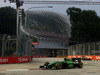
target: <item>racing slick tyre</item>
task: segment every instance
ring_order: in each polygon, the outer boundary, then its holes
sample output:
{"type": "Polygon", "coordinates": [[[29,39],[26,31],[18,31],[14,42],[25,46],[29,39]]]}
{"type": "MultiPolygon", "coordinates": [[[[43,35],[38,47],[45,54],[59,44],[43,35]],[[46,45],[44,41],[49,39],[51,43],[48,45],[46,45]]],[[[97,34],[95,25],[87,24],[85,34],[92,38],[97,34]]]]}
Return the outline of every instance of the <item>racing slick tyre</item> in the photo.
{"type": "Polygon", "coordinates": [[[77,58],[79,63],[80,61],[81,63],[81,58],[77,58]]]}
{"type": "Polygon", "coordinates": [[[43,65],[45,66],[48,66],[49,62],[47,62],[43,65]]]}
{"type": "Polygon", "coordinates": [[[62,69],[62,64],[60,63],[58,63],[55,65],[57,69],[62,69]]]}
{"type": "Polygon", "coordinates": [[[48,66],[49,62],[46,62],[44,65],[45,69],[48,69],[48,66]]]}
{"type": "Polygon", "coordinates": [[[83,63],[82,62],[78,64],[78,68],[83,68],[83,63]]]}
{"type": "Polygon", "coordinates": [[[56,70],[56,66],[52,66],[51,70],[52,68],[52,70],[56,70]]]}

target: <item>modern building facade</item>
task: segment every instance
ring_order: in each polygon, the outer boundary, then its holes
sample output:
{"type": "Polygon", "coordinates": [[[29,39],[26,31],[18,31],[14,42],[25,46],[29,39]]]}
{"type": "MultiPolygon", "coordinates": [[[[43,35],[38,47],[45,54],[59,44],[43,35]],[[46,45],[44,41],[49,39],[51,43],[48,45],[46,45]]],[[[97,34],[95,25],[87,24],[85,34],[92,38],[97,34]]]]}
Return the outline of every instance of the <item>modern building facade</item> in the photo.
{"type": "Polygon", "coordinates": [[[30,30],[35,33],[32,34],[38,37],[38,39],[37,37],[39,44],[40,45],[35,45],[35,50],[34,48],[35,54],[36,55],[47,55],[53,57],[51,56],[63,55],[67,55],[67,50],[68,42],[69,38],[68,35],[63,34],[59,34],[53,33],[42,31],[30,30]]]}
{"type": "Polygon", "coordinates": [[[39,41],[39,45],[33,45],[35,46],[33,52],[34,55],[43,55],[51,57],[55,57],[59,55],[61,56],[62,55],[68,55],[68,51],[67,53],[68,48],[67,47],[69,42],[70,30],[70,26],[69,17],[65,15],[59,14],[54,12],[44,11],[28,11],[27,13],[26,11],[27,17],[26,24],[27,32],[34,36],[36,39],[37,37],[38,43],[39,41]]]}

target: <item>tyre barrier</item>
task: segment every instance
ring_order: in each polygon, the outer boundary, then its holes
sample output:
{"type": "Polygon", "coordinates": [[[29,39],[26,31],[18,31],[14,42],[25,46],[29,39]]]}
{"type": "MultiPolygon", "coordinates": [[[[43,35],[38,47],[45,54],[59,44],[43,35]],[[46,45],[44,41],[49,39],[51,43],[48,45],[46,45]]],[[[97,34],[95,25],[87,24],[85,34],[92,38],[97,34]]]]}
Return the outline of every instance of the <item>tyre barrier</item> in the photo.
{"type": "Polygon", "coordinates": [[[22,57],[0,57],[0,64],[8,64],[21,63],[31,62],[31,56],[24,56],[22,57]]]}

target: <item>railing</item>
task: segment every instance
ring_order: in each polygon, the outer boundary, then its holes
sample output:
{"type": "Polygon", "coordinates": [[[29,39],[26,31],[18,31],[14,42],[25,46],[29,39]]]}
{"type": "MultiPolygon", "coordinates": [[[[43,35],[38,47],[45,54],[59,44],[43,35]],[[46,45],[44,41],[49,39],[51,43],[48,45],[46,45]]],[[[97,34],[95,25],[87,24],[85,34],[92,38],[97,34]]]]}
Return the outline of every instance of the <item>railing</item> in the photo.
{"type": "Polygon", "coordinates": [[[96,42],[86,43],[73,45],[68,47],[68,55],[100,55],[100,41],[96,42]]]}

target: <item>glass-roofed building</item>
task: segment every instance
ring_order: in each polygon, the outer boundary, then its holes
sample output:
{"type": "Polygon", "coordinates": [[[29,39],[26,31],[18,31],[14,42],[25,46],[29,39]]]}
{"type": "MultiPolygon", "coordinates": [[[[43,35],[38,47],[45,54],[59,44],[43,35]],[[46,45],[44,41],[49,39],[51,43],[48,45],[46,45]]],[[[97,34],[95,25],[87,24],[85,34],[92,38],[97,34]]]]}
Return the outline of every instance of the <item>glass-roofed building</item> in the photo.
{"type": "Polygon", "coordinates": [[[37,55],[42,55],[51,57],[55,57],[59,55],[59,56],[66,55],[67,55],[67,47],[69,42],[70,30],[70,24],[69,17],[65,15],[59,14],[54,12],[46,11],[41,11],[37,10],[39,11],[27,11],[26,14],[26,22],[25,27],[27,32],[33,36],[33,37],[37,39],[37,41],[35,40],[36,41],[32,40],[35,42],[36,42],[40,43],[38,45],[34,45],[34,49],[33,51],[34,53],[32,54],[37,55]]]}

